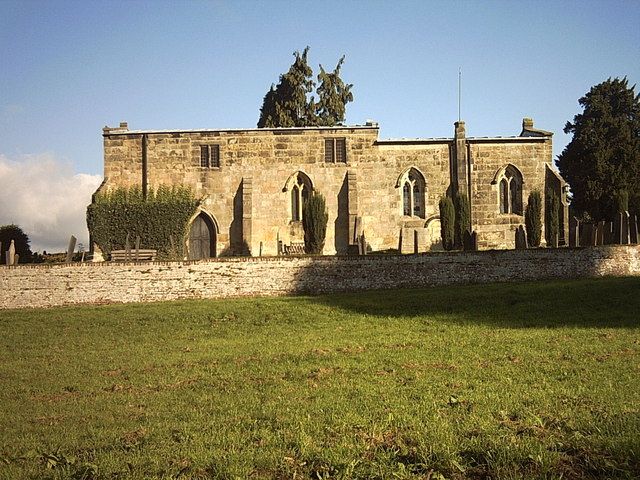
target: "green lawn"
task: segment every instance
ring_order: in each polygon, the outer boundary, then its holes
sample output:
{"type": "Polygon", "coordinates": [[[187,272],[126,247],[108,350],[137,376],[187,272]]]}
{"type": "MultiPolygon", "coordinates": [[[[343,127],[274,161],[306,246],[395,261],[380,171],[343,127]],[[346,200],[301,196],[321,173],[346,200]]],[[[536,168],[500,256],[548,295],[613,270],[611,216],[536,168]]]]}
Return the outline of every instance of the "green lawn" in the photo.
{"type": "Polygon", "coordinates": [[[0,311],[0,478],[312,478],[377,479],[636,478],[640,476],[640,278],[627,278],[384,291],[315,297],[197,301],[13,311],[0,311]]]}

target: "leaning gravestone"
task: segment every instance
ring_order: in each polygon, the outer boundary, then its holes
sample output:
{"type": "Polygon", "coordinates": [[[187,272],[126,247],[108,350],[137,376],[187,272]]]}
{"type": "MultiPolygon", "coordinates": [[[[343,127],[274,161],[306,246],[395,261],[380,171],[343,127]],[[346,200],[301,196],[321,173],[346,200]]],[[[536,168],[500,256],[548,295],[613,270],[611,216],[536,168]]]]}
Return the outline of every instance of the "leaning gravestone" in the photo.
{"type": "Polygon", "coordinates": [[[66,258],[66,263],[71,263],[73,259],[73,254],[75,250],[75,246],[77,240],[75,236],[71,235],[70,240],[68,246],[66,258]]]}

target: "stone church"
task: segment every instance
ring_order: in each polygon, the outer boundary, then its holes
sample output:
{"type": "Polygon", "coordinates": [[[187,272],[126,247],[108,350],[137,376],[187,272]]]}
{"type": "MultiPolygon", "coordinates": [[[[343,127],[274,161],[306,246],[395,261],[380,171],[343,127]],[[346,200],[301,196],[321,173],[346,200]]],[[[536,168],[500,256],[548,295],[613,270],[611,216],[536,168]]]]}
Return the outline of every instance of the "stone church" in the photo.
{"type": "Polygon", "coordinates": [[[515,229],[524,223],[524,211],[529,193],[535,189],[543,193],[551,187],[562,200],[560,244],[568,237],[566,184],[552,166],[552,133],[534,128],[533,121],[525,117],[520,135],[509,137],[466,137],[464,121],[456,122],[452,138],[379,139],[379,124],[370,121],[363,125],[327,127],[199,130],[130,130],[125,122],[114,128],[104,127],[104,181],[101,190],[122,186],[141,185],[143,191],[161,184],[190,186],[204,201],[192,221],[186,247],[191,259],[238,254],[271,255],[303,252],[302,203],[312,190],[325,196],[329,217],[324,254],[349,254],[365,243],[371,251],[398,250],[405,254],[441,249],[438,200],[449,191],[465,192],[470,200],[472,229],[476,231],[479,249],[515,248],[515,229]]]}

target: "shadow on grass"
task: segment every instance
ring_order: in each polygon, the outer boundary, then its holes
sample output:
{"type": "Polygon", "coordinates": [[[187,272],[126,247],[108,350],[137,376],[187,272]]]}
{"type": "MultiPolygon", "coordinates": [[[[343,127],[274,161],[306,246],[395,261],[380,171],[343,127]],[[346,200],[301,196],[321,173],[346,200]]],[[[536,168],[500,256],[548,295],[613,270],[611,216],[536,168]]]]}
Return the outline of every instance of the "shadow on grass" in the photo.
{"type": "Polygon", "coordinates": [[[440,320],[459,324],[482,323],[500,328],[557,327],[575,326],[579,327],[626,328],[640,327],[640,277],[612,278],[492,284],[439,287],[416,289],[395,290],[326,295],[311,297],[310,301],[361,314],[383,317],[436,317],[440,320]]]}

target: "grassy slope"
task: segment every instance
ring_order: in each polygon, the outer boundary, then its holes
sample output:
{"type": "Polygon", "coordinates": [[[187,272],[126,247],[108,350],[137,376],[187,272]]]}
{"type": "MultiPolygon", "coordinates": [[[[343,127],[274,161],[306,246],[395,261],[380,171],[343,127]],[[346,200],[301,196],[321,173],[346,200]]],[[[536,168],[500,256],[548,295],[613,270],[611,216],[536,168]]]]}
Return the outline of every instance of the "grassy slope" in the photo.
{"type": "Polygon", "coordinates": [[[406,290],[317,297],[184,302],[0,312],[0,478],[172,478],[442,478],[603,478],[632,478],[640,475],[640,279],[595,280],[406,290]]]}

